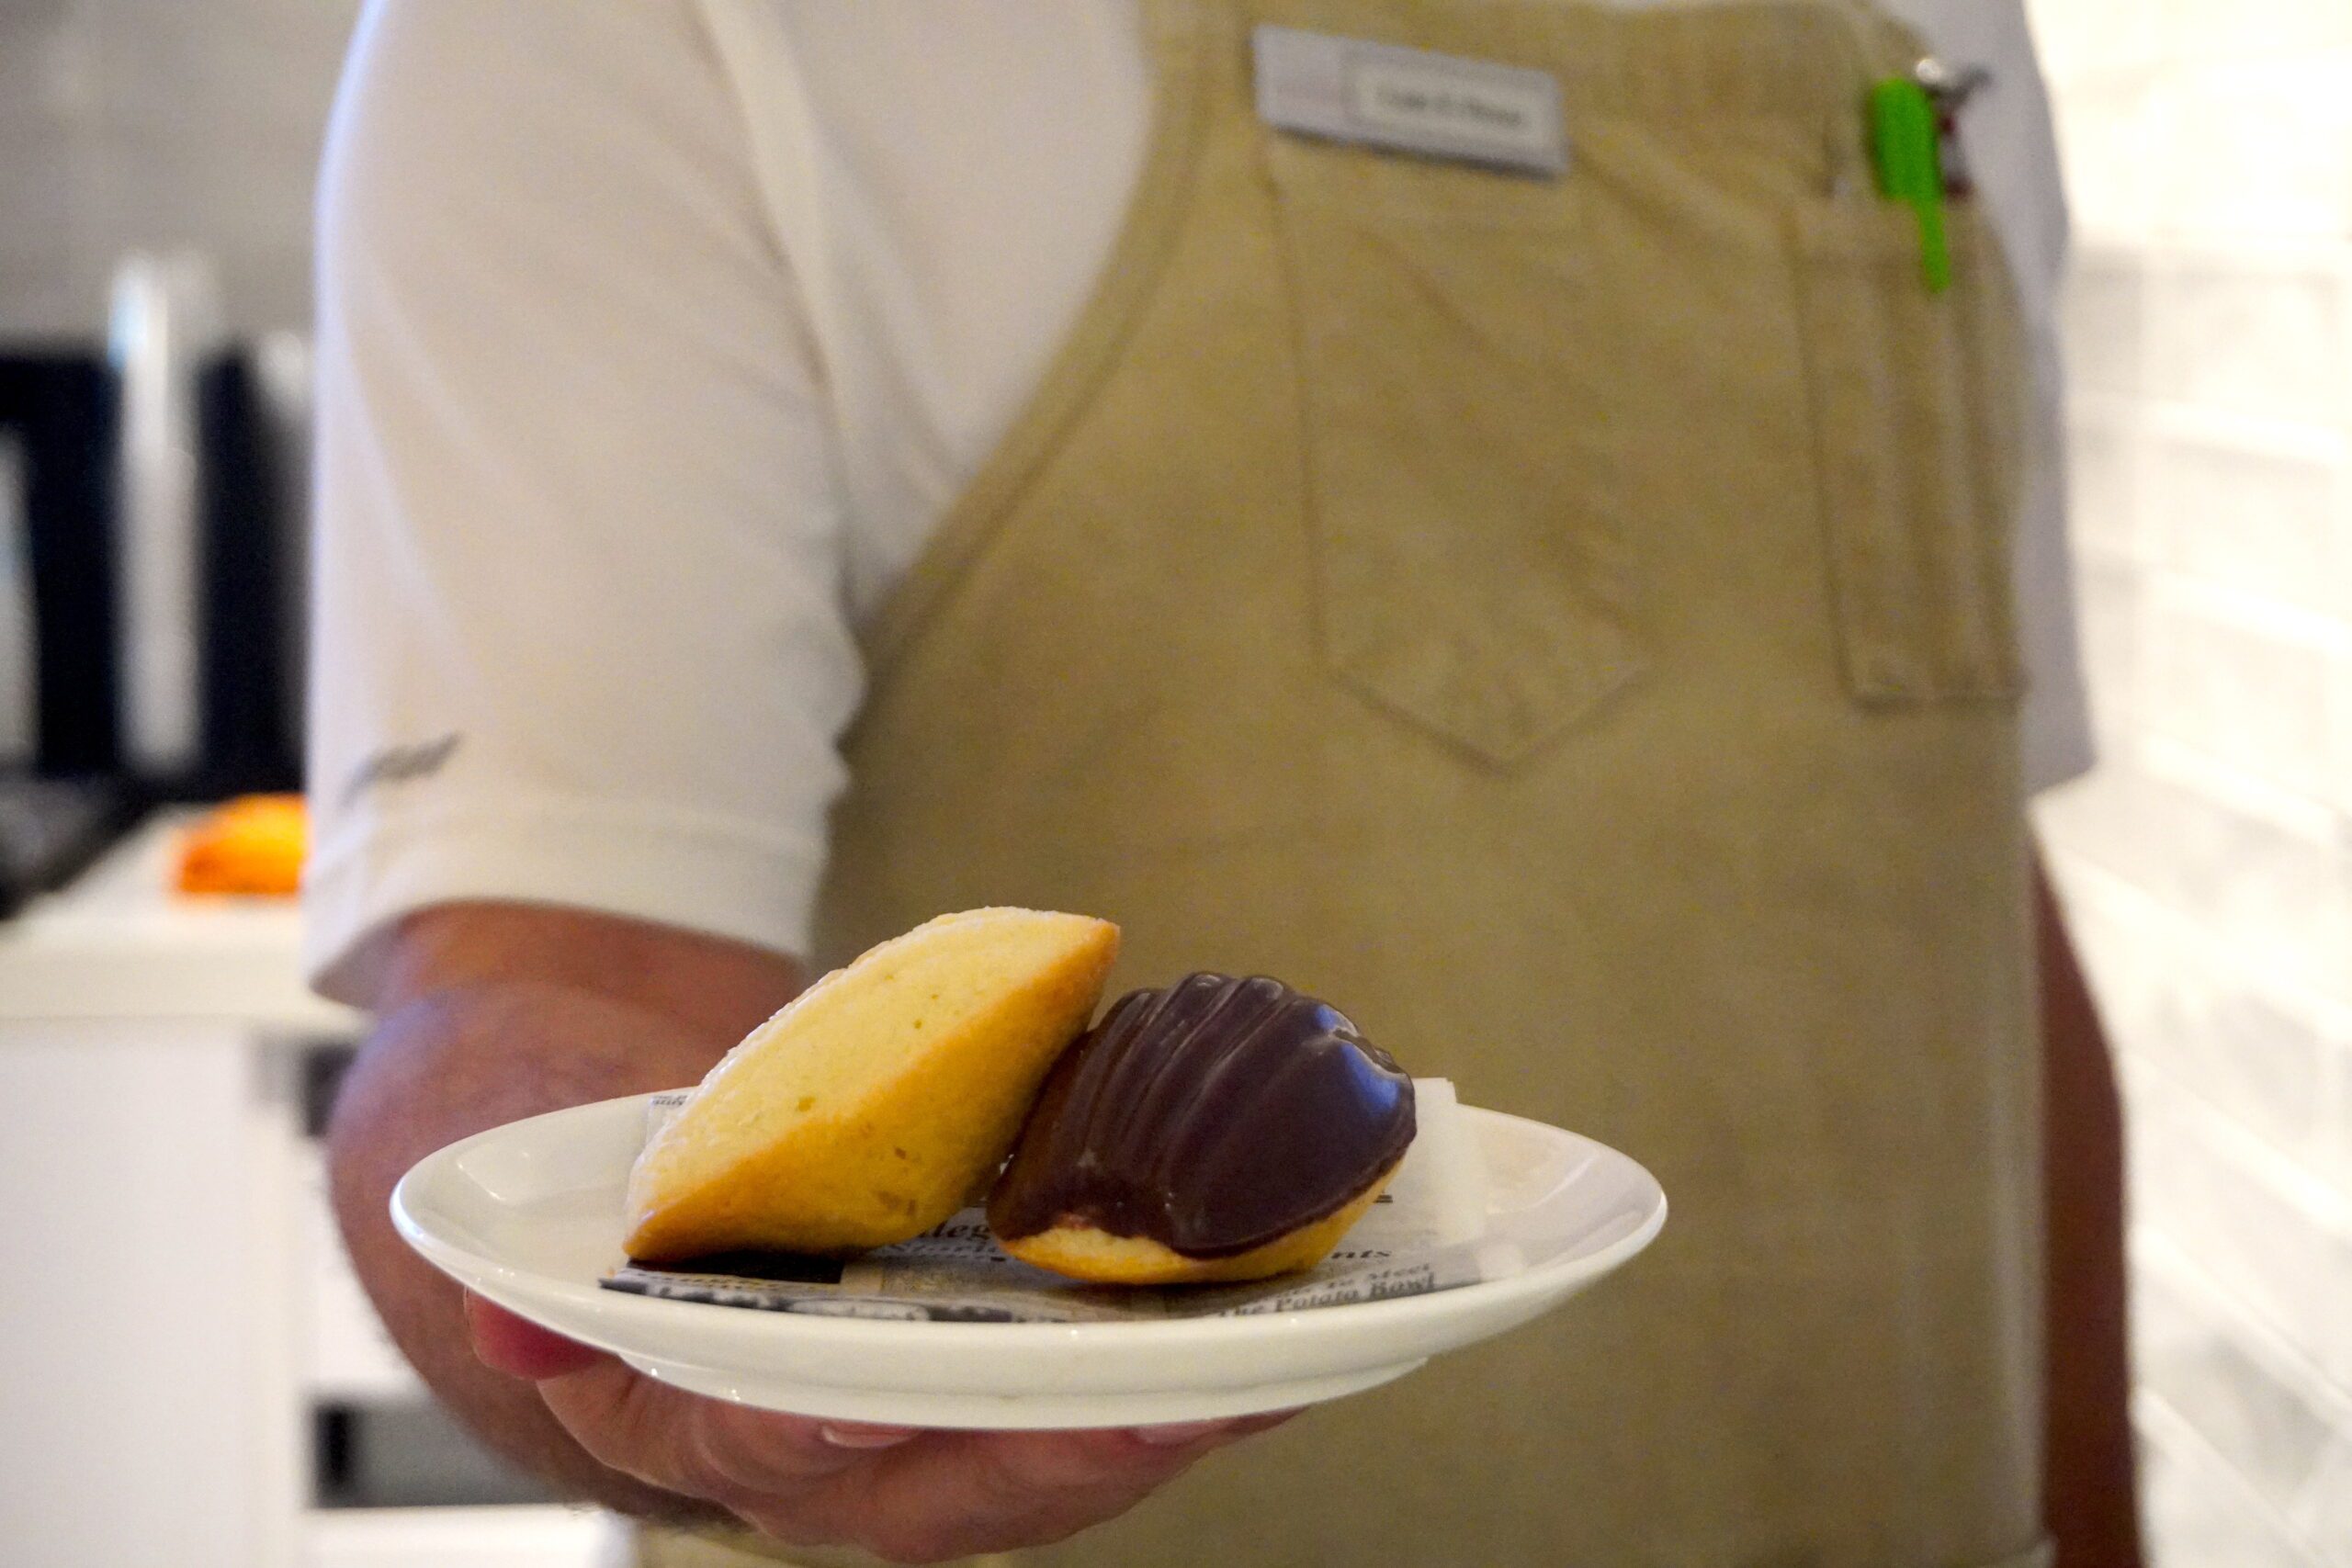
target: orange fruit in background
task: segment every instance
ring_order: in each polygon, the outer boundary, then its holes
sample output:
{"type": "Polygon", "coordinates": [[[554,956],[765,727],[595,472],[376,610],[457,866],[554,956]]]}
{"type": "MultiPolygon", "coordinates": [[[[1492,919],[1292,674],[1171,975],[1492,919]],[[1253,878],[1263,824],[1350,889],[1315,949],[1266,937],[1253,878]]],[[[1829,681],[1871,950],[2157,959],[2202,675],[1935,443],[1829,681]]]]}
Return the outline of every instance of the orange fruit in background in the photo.
{"type": "Polygon", "coordinates": [[[307,816],[302,797],[294,794],[243,796],[218,807],[187,829],[181,843],[175,889],[184,894],[233,894],[285,897],[297,894],[307,844],[307,816]]]}

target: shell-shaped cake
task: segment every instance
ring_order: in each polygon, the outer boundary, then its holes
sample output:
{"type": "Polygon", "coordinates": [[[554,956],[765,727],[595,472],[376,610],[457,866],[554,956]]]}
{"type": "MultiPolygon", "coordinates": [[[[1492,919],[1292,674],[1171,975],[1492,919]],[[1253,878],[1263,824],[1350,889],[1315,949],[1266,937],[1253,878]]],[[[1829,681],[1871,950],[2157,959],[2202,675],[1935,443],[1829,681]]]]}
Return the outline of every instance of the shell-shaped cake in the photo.
{"type": "Polygon", "coordinates": [[[910,1239],[951,1216],[1001,1164],[1050,1066],[1091,1020],[1118,949],[1118,928],[1091,917],[1016,908],[986,908],[941,917],[881,944],[819,981],[728,1054],[641,1153],[628,1179],[626,1252],[639,1262],[673,1262],[721,1251],[753,1249],[841,1255],[910,1239]]]}
{"type": "Polygon", "coordinates": [[[1313,1266],[1378,1196],[1415,1134],[1412,1080],[1334,1008],[1273,979],[1198,973],[1165,988],[1129,993],[1056,1063],[987,1205],[990,1229],[1006,1251],[1045,1269],[1103,1282],[1156,1283],[1254,1279],[1313,1266]]]}

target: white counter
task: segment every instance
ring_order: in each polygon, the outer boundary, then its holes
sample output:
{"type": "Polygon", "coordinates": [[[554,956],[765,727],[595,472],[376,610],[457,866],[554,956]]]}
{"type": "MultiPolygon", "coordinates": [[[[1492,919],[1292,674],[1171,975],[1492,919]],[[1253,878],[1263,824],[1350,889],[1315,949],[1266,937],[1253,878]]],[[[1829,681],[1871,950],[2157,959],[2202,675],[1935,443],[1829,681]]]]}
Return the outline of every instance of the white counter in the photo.
{"type": "Polygon", "coordinates": [[[125,839],[66,890],[39,898],[15,919],[0,925],[0,1021],[50,1020],[221,1020],[272,1032],[349,1033],[357,1027],[355,1013],[310,994],[299,976],[300,915],[293,899],[179,896],[170,892],[177,835],[188,814],[164,812],[125,839]]]}

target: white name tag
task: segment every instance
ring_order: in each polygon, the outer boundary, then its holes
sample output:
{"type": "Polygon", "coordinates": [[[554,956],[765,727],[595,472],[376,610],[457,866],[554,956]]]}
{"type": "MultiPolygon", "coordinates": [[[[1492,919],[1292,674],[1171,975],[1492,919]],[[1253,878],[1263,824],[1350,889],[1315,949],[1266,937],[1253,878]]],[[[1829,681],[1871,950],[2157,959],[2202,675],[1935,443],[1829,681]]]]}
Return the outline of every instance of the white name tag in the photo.
{"type": "Polygon", "coordinates": [[[1545,72],[1303,30],[1264,26],[1254,32],[1257,107],[1261,119],[1279,130],[1428,156],[1467,161],[1555,176],[1566,172],[1568,152],[1559,81],[1545,72]]]}

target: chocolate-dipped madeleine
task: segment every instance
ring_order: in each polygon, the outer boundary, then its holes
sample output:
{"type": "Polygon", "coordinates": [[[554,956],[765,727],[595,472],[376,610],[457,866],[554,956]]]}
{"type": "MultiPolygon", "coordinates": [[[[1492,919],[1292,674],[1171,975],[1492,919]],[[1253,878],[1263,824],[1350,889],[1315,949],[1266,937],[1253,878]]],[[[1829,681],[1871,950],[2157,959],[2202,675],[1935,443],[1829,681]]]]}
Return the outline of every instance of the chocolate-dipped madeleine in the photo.
{"type": "Polygon", "coordinates": [[[987,1204],[991,1233],[1012,1256],[1060,1273],[1104,1282],[1148,1283],[1250,1280],[1313,1266],[1380,1194],[1415,1134],[1411,1079],[1335,1009],[1272,979],[1202,973],[1163,989],[1130,992],[1055,1064],[987,1204]]]}

